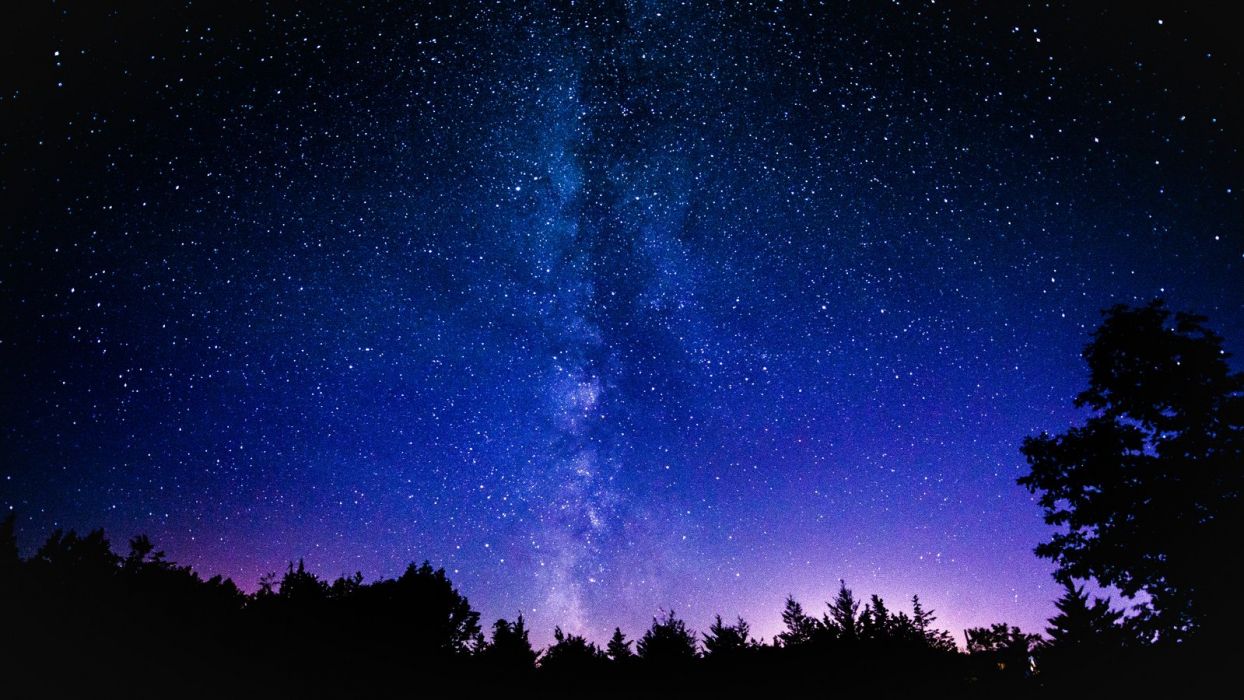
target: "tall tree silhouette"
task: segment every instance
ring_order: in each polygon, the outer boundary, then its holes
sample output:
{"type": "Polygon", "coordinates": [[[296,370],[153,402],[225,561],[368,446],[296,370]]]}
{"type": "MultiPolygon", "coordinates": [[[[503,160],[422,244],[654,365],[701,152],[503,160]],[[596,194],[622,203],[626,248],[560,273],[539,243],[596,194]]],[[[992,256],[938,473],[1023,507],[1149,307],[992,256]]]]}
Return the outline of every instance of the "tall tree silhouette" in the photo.
{"type": "Polygon", "coordinates": [[[1075,405],[1093,410],[1085,423],[1057,436],[1043,434],[1025,439],[1021,449],[1032,470],[1017,481],[1039,497],[1046,522],[1064,529],[1036,548],[1037,554],[1056,561],[1060,580],[1093,578],[1131,597],[1143,591],[1148,599],[1142,610],[1151,627],[1163,639],[1175,641],[1203,631],[1227,640],[1243,619],[1232,601],[1236,586],[1223,572],[1223,544],[1240,542],[1244,533],[1244,375],[1230,372],[1221,338],[1206,328],[1202,316],[1170,312],[1160,300],[1142,307],[1112,306],[1082,354],[1090,370],[1089,386],[1075,398],[1075,405]]]}
{"type": "Polygon", "coordinates": [[[823,621],[823,625],[832,632],[834,636],[845,641],[855,641],[859,636],[859,611],[860,603],[854,596],[852,590],[847,588],[844,580],[840,580],[840,588],[834,600],[828,604],[829,610],[823,621]]]}

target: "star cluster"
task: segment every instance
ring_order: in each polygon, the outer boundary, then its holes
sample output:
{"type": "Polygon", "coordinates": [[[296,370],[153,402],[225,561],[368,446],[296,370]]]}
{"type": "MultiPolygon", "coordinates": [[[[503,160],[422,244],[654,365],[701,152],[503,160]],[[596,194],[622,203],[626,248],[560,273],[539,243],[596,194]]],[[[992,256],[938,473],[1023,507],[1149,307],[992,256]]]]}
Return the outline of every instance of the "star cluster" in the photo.
{"type": "Polygon", "coordinates": [[[443,566],[486,618],[524,613],[542,635],[556,624],[603,640],[616,624],[636,633],[663,607],[702,629],[714,613],[746,616],[769,638],[787,593],[814,609],[845,581],[898,602],[918,592],[951,629],[1005,620],[1038,632],[1058,593],[1031,548],[1046,535],[1037,508],[1014,480],[1027,470],[1017,448],[1024,435],[1065,427],[1084,376],[1078,354],[1104,306],[1159,297],[1206,314],[1238,353],[1243,337],[1239,57],[1220,17],[1065,4],[1013,7],[959,3],[526,3],[66,4],[10,24],[1,97],[4,222],[0,251],[0,389],[3,393],[0,507],[20,513],[24,548],[55,528],[106,527],[116,540],[144,531],[174,559],[253,587],[259,576],[300,558],[321,574],[394,575],[413,559],[443,566]]]}

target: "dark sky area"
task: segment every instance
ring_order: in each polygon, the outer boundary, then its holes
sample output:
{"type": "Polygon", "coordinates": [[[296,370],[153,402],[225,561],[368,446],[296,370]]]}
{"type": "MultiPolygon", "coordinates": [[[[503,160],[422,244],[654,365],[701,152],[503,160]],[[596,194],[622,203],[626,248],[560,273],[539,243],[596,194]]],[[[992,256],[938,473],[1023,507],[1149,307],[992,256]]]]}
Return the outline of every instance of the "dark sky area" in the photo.
{"type": "Polygon", "coordinates": [[[1244,257],[1240,51],[1227,10],[1134,4],[904,3],[80,3],[22,3],[0,29],[0,510],[19,513],[19,543],[28,555],[52,529],[105,527],[117,544],[144,531],[174,560],[247,587],[299,557],[321,575],[395,576],[412,560],[442,565],[487,620],[524,612],[543,642],[556,624],[600,640],[616,625],[636,634],[663,608],[703,630],[714,613],[747,616],[758,636],[772,637],[787,593],[818,613],[843,579],[859,593],[880,593],[894,608],[917,592],[949,630],[1004,620],[1039,632],[1059,591],[1031,549],[1048,535],[1034,501],[1014,480],[1028,470],[1017,448],[1026,434],[1062,430],[1079,416],[1070,401],[1087,379],[1078,354],[1106,306],[1158,298],[1207,315],[1235,353],[1244,353],[1244,257]]]}

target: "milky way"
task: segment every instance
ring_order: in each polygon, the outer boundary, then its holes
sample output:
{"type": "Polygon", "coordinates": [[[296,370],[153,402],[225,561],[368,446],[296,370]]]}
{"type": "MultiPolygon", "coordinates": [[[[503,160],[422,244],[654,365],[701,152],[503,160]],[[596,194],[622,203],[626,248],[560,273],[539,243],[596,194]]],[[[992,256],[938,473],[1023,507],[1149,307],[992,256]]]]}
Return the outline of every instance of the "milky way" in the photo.
{"type": "Polygon", "coordinates": [[[771,638],[787,593],[817,610],[842,580],[897,605],[918,593],[950,629],[1005,620],[1039,632],[1058,592],[1031,548],[1046,536],[1037,507],[1014,479],[1027,471],[1017,446],[1025,435],[1068,426],[1084,376],[1078,353],[1106,305],[1159,298],[1207,314],[1237,354],[1244,348],[1239,56],[1220,16],[1076,7],[1008,8],[956,3],[745,4],[639,2],[351,7],[341,3],[104,8],[68,5],[10,23],[1,98],[4,217],[0,256],[0,389],[4,403],[0,507],[18,512],[20,544],[29,553],[51,529],[105,527],[116,542],[144,531],[174,560],[234,577],[244,588],[299,557],[320,574],[396,575],[411,560],[442,565],[487,619],[525,613],[543,640],[556,624],[601,639],[617,624],[632,634],[671,607],[697,628],[740,613],[771,638]]]}

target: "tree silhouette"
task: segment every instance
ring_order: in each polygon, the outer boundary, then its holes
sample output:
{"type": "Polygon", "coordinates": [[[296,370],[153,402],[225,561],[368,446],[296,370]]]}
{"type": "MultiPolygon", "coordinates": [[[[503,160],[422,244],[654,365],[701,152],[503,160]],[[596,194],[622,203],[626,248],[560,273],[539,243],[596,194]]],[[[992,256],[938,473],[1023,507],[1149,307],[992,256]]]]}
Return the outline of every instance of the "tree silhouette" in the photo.
{"type": "Polygon", "coordinates": [[[261,575],[258,581],[258,588],[256,596],[261,599],[269,597],[275,597],[279,582],[275,572],[269,572],[261,575]]]}
{"type": "Polygon", "coordinates": [[[1109,599],[1095,598],[1091,604],[1083,586],[1077,587],[1068,581],[1064,586],[1064,593],[1055,603],[1058,613],[1050,619],[1046,632],[1048,639],[1043,644],[1044,648],[1121,647],[1127,642],[1127,630],[1121,623],[1124,612],[1111,609],[1109,599]]]}
{"type": "Polygon", "coordinates": [[[781,617],[786,629],[777,635],[777,640],[782,646],[793,647],[804,645],[811,642],[820,627],[820,622],[804,612],[801,604],[796,601],[793,596],[788,596],[781,617]]]}
{"type": "Polygon", "coordinates": [[[1234,582],[1222,573],[1222,544],[1240,542],[1244,529],[1244,375],[1230,372],[1221,338],[1203,326],[1204,317],[1179,312],[1173,317],[1160,300],[1143,307],[1112,306],[1082,354],[1090,370],[1089,386],[1075,398],[1075,405],[1093,410],[1084,424],[1057,436],[1043,434],[1025,439],[1022,448],[1032,471],[1017,481],[1039,497],[1046,522],[1064,529],[1036,548],[1037,554],[1057,562],[1060,581],[1094,579],[1131,597],[1143,591],[1149,600],[1140,608],[1152,631],[1172,642],[1206,630],[1219,639],[1229,639],[1240,624],[1239,606],[1233,604],[1234,582]]]}
{"type": "Polygon", "coordinates": [[[635,658],[635,654],[631,647],[631,641],[627,640],[620,628],[616,628],[608,643],[606,648],[606,652],[609,658],[614,662],[618,664],[627,663],[635,658]]]}
{"type": "Polygon", "coordinates": [[[162,562],[164,558],[164,552],[154,552],[154,546],[147,535],[141,533],[130,540],[130,551],[125,561],[126,567],[131,569],[140,567],[149,562],[157,563],[162,562]]]}
{"type": "Polygon", "coordinates": [[[1039,668],[1044,676],[1065,687],[1074,687],[1079,689],[1118,687],[1119,666],[1128,650],[1135,647],[1138,640],[1120,611],[1113,610],[1108,599],[1095,598],[1091,603],[1083,587],[1065,581],[1063,594],[1055,603],[1058,613],[1050,619],[1046,630],[1047,638],[1038,645],[1036,651],[1039,668]]]}
{"type": "Polygon", "coordinates": [[[278,595],[286,601],[299,606],[310,606],[322,602],[328,598],[329,589],[326,583],[322,581],[314,574],[307,571],[303,559],[299,559],[296,569],[292,561],[280,582],[278,595]]]}
{"type": "Polygon", "coordinates": [[[66,533],[57,529],[36,553],[32,563],[38,567],[43,567],[56,571],[60,570],[77,572],[79,578],[100,579],[114,577],[120,558],[111,551],[110,544],[102,529],[98,529],[80,537],[73,529],[66,533]]]}
{"type": "Polygon", "coordinates": [[[481,658],[494,672],[520,677],[535,670],[537,655],[529,639],[529,632],[525,625],[524,617],[520,614],[515,621],[511,623],[504,619],[499,619],[494,623],[491,643],[484,646],[480,652],[481,658]]]}
{"type": "Polygon", "coordinates": [[[856,600],[852,591],[846,587],[844,580],[840,580],[840,589],[834,600],[828,604],[829,610],[822,623],[824,627],[832,633],[835,638],[850,642],[859,638],[859,611],[860,603],[856,600]]]}
{"type": "Polygon", "coordinates": [[[967,650],[969,654],[1002,672],[1012,675],[1025,675],[1031,671],[1031,655],[1034,645],[1041,640],[1039,636],[1022,632],[1020,628],[997,622],[989,627],[971,628],[965,631],[967,650]]]}
{"type": "Polygon", "coordinates": [[[708,633],[703,636],[703,643],[706,656],[712,658],[731,659],[752,648],[757,644],[750,636],[750,625],[740,616],[732,626],[724,624],[720,615],[716,615],[715,622],[710,625],[708,633]]]}
{"type": "Polygon", "coordinates": [[[352,576],[342,576],[332,582],[328,590],[328,594],[331,599],[338,600],[348,600],[358,595],[364,588],[362,572],[357,572],[352,576]]]}
{"type": "Polygon", "coordinates": [[[896,630],[899,620],[891,616],[882,599],[874,593],[859,618],[859,633],[862,638],[874,640],[888,640],[895,635],[896,630]]]}
{"type": "Polygon", "coordinates": [[[581,678],[601,673],[604,669],[608,659],[605,652],[581,635],[564,633],[560,627],[556,627],[554,633],[555,643],[546,649],[540,661],[541,670],[552,676],[564,678],[581,678]]]}
{"type": "Polygon", "coordinates": [[[689,665],[698,655],[696,633],[688,629],[684,621],[676,617],[674,611],[670,610],[662,619],[654,618],[652,625],[637,642],[638,657],[650,666],[666,668],[689,665]]]}
{"type": "Polygon", "coordinates": [[[988,627],[970,628],[965,631],[965,639],[968,653],[988,653],[1018,649],[1022,650],[1022,654],[1027,654],[1033,644],[1041,639],[1036,635],[1024,633],[1017,626],[1009,626],[1005,623],[996,623],[988,627]]]}
{"type": "Polygon", "coordinates": [[[442,655],[467,655],[482,643],[478,612],[472,609],[467,598],[458,592],[447,578],[444,569],[433,569],[426,560],[421,566],[410,565],[400,578],[378,582],[369,587],[369,592],[379,597],[387,615],[394,615],[396,623],[400,624],[407,641],[416,652],[433,656],[442,655]]]}
{"type": "Polygon", "coordinates": [[[912,626],[926,645],[933,649],[946,652],[955,651],[957,647],[953,638],[947,631],[933,627],[936,618],[933,610],[925,610],[917,594],[912,597],[913,614],[912,619],[912,626]]]}

